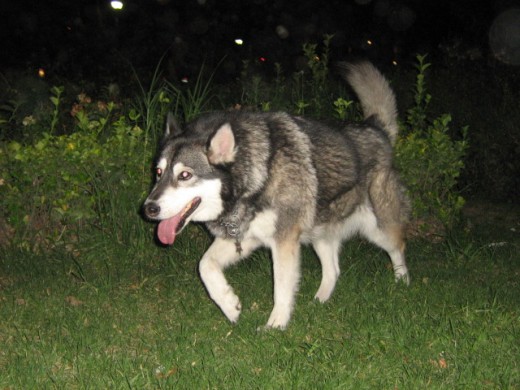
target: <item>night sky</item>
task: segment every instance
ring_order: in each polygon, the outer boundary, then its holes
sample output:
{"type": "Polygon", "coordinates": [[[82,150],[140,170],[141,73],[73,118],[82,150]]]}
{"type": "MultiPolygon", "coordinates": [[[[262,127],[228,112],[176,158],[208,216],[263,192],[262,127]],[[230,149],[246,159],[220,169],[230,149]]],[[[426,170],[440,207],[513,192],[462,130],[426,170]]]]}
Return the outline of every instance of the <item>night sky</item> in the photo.
{"type": "Polygon", "coordinates": [[[301,66],[302,43],[320,43],[324,34],[336,34],[331,43],[333,55],[342,59],[352,55],[365,56],[382,65],[409,61],[417,52],[444,55],[454,50],[458,54],[478,57],[501,56],[513,63],[519,59],[520,24],[519,11],[494,30],[494,44],[502,54],[490,51],[489,36],[494,21],[500,13],[515,6],[520,8],[520,1],[505,0],[476,2],[471,0],[453,1],[328,0],[324,1],[254,0],[250,1],[222,0],[125,0],[123,11],[114,11],[109,0],[77,0],[31,1],[2,2],[0,10],[4,20],[1,24],[2,54],[0,58],[0,72],[12,69],[31,71],[43,67],[48,75],[71,78],[106,79],[121,77],[132,67],[139,71],[153,69],[164,54],[166,72],[173,78],[180,78],[195,73],[202,62],[213,66],[223,59],[220,71],[232,77],[238,73],[244,59],[272,64],[278,61],[286,70],[294,70],[301,66]],[[238,37],[245,42],[240,46],[235,43],[238,37]]]}

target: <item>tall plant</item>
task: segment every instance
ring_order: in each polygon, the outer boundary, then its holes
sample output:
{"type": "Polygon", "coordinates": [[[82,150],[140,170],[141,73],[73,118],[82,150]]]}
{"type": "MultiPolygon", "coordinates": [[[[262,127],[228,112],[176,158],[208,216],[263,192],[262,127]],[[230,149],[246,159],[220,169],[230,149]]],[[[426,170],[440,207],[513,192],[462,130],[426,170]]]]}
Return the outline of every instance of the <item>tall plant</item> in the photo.
{"type": "Polygon", "coordinates": [[[464,166],[464,158],[468,149],[467,127],[463,127],[459,133],[460,139],[456,140],[450,136],[453,132],[450,128],[451,114],[444,114],[433,119],[427,108],[432,97],[427,91],[426,78],[426,72],[430,65],[426,60],[426,56],[417,56],[417,74],[414,89],[414,104],[407,112],[406,119],[402,126],[401,136],[396,145],[396,163],[409,190],[412,199],[414,215],[417,221],[423,221],[425,226],[439,223],[450,228],[458,219],[464,203],[460,190],[457,186],[459,177],[464,166]]]}

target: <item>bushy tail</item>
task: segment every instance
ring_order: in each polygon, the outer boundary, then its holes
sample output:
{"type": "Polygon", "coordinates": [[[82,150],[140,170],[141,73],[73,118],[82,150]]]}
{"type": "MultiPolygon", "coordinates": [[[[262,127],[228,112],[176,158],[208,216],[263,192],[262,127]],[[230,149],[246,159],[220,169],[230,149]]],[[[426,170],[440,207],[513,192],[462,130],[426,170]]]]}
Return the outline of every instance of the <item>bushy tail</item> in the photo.
{"type": "Polygon", "coordinates": [[[393,145],[397,138],[398,131],[397,116],[397,107],[394,93],[385,77],[369,62],[360,62],[358,63],[338,63],[341,74],[352,87],[356,93],[360,101],[365,119],[374,115],[387,133],[393,145]]]}

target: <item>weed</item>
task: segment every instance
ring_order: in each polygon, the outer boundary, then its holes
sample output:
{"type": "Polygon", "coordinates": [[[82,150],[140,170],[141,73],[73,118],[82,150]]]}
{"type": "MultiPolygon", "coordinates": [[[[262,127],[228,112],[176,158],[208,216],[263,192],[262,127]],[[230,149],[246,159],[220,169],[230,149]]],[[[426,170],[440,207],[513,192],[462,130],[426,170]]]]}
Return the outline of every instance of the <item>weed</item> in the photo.
{"type": "Polygon", "coordinates": [[[56,87],[51,88],[52,95],[53,94],[50,98],[51,103],[52,101],[53,108],[50,127],[49,132],[52,136],[54,133],[59,120],[60,111],[60,107],[61,97],[64,91],[64,87],[56,87]]]}
{"type": "Polygon", "coordinates": [[[183,114],[184,120],[185,122],[189,122],[202,113],[207,109],[213,97],[211,93],[211,85],[214,74],[213,71],[206,80],[204,80],[205,74],[205,70],[204,65],[202,65],[197,76],[195,83],[192,87],[191,84],[187,89],[183,91],[169,83],[169,85],[176,93],[179,100],[178,103],[183,114]]]}

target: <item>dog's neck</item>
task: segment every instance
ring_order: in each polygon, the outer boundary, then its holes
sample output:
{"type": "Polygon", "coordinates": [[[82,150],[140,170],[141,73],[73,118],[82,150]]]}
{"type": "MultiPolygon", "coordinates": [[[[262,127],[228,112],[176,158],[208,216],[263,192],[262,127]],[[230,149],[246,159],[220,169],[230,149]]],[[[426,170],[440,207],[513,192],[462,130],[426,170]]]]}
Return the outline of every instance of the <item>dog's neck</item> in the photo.
{"type": "Polygon", "coordinates": [[[227,238],[235,241],[238,253],[240,254],[242,250],[240,243],[242,241],[244,233],[247,232],[250,223],[256,214],[253,208],[245,206],[247,202],[243,201],[239,201],[228,211],[223,213],[216,221],[213,221],[206,224],[212,233],[218,236],[227,238]]]}

